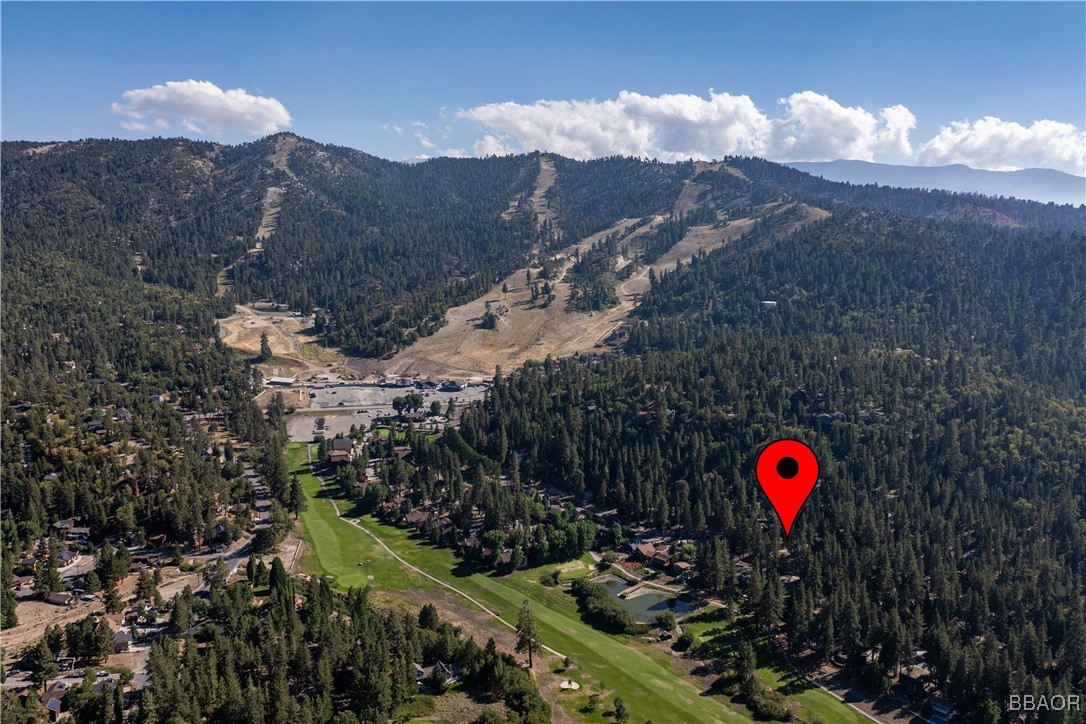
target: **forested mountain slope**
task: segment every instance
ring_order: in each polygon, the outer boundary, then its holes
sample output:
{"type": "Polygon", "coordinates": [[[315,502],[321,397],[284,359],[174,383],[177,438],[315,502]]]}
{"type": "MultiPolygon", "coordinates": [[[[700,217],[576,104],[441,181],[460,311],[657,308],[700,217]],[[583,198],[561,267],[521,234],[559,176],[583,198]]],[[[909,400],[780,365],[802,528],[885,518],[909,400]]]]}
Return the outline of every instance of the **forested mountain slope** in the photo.
{"type": "Polygon", "coordinates": [[[1015,691],[1078,692],[1086,676],[1086,508],[1086,355],[1080,314],[1086,241],[1081,233],[1023,231],[972,223],[915,219],[884,211],[838,209],[836,216],[784,237],[763,230],[657,280],[641,305],[623,359],[527,367],[498,381],[486,402],[465,412],[461,433],[468,444],[495,461],[518,460],[519,473],[619,510],[619,518],[701,539],[698,563],[704,586],[729,600],[741,596],[766,630],[783,632],[798,651],[814,642],[828,659],[839,650],[878,689],[880,668],[864,668],[865,653],[890,674],[900,665],[922,660],[963,712],[991,711],[1015,691]],[[810,441],[820,458],[822,477],[786,544],[753,479],[754,458],[765,444],[783,436],[810,441]],[[727,552],[750,561],[755,575],[737,589],[727,552]],[[800,576],[787,590],[780,581],[783,574],[800,576]]]}

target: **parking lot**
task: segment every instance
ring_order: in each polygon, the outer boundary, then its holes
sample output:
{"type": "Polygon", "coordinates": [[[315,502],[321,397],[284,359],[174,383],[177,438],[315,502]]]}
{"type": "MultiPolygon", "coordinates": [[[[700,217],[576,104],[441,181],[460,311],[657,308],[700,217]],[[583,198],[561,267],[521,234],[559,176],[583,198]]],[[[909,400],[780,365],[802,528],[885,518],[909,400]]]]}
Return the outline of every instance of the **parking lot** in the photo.
{"type": "MultiPolygon", "coordinates": [[[[339,433],[347,433],[352,425],[368,429],[373,419],[395,415],[393,399],[412,393],[422,394],[423,399],[422,412],[427,412],[434,401],[438,401],[444,414],[450,400],[454,400],[457,408],[462,408],[469,403],[483,398],[489,385],[484,383],[467,384],[459,391],[432,389],[419,389],[415,387],[384,387],[334,382],[307,386],[307,394],[311,394],[310,407],[297,410],[288,419],[288,431],[293,441],[307,441],[313,439],[315,421],[322,416],[325,420],[324,437],[332,437],[339,433]]],[[[435,420],[439,425],[445,421],[435,420]]]]}

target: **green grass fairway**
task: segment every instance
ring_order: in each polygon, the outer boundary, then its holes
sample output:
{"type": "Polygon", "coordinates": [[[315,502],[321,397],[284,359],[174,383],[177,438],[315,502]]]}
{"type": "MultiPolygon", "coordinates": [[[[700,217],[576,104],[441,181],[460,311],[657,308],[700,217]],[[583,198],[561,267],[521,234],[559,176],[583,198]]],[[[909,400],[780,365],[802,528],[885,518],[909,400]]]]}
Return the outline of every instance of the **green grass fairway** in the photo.
{"type": "MultiPolygon", "coordinates": [[[[286,456],[289,471],[298,474],[308,499],[308,508],[300,515],[303,537],[310,545],[303,559],[305,570],[335,578],[338,588],[361,587],[368,584],[383,590],[398,590],[406,588],[431,588],[432,582],[406,569],[391,557],[374,541],[360,532],[346,520],[337,516],[329,491],[323,488],[320,479],[310,473],[305,443],[296,443],[289,445],[286,456]]],[[[341,506],[351,504],[338,501],[341,506]]]]}

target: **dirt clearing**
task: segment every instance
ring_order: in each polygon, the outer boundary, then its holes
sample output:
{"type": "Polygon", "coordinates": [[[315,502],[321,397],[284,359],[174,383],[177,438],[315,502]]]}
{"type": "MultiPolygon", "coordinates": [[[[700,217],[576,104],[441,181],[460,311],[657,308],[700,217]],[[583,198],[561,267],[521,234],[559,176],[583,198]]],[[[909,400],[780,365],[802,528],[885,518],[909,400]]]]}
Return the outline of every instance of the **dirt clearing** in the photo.
{"type": "MultiPolygon", "coordinates": [[[[497,365],[508,371],[530,360],[542,360],[549,355],[556,357],[601,350],[603,343],[636,305],[649,286],[647,267],[618,286],[619,305],[600,312],[567,312],[570,285],[563,280],[575,247],[582,251],[611,233],[625,231],[638,220],[626,219],[559,253],[568,260],[552,283],[555,299],[548,307],[532,301],[530,289],[525,283],[525,269],[518,270],[504,280],[506,293],[498,283],[485,296],[446,312],[447,324],[432,336],[423,338],[386,361],[352,360],[350,366],[366,375],[455,377],[476,380],[490,379],[497,365]],[[482,329],[480,325],[488,301],[493,309],[504,307],[509,310],[495,330],[482,329]]],[[[754,220],[741,219],[718,228],[708,225],[691,228],[685,237],[650,267],[659,273],[675,268],[679,261],[687,262],[696,254],[718,248],[750,230],[754,220]]],[[[638,236],[647,232],[665,217],[660,216],[623,240],[634,245],[638,236]]]]}

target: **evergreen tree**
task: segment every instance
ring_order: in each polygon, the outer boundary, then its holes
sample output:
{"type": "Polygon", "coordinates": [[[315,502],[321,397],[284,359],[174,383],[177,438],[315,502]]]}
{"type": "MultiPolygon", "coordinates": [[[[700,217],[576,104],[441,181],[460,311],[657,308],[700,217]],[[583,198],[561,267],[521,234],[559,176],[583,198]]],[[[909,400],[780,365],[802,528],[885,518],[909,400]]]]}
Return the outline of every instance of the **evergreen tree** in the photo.
{"type": "Polygon", "coordinates": [[[542,651],[542,646],[540,636],[531,609],[530,601],[525,599],[520,610],[516,629],[517,639],[516,649],[517,653],[528,652],[530,670],[533,664],[533,654],[542,651]]]}

